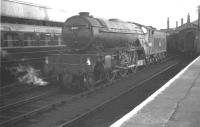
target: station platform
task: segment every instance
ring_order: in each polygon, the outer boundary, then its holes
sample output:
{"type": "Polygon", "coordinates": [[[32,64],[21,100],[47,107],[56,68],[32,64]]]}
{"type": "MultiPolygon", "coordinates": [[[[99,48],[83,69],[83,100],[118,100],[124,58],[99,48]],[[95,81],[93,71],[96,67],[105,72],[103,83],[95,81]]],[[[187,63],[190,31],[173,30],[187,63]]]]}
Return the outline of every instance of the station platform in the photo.
{"type": "Polygon", "coordinates": [[[111,125],[110,127],[200,127],[200,56],[199,56],[173,78],[148,98],[135,108],[120,119],[111,125]]]}

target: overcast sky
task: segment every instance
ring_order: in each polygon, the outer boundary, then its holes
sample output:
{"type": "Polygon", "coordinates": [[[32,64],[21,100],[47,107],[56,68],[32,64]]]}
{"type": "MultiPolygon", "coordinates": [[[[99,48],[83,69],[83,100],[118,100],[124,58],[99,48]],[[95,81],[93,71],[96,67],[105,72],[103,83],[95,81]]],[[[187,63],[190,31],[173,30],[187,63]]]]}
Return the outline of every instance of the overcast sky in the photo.
{"type": "Polygon", "coordinates": [[[20,1],[25,1],[41,5],[47,6],[52,8],[65,10],[67,12],[66,19],[71,16],[78,14],[80,11],[84,11],[88,12],[95,17],[101,17],[106,19],[115,18],[122,19],[120,20],[127,21],[131,21],[140,23],[146,25],[150,25],[159,29],[166,28],[167,24],[167,17],[171,18],[170,19],[170,28],[175,27],[175,23],[177,20],[180,26],[181,20],[181,18],[184,18],[184,24],[187,20],[187,14],[190,13],[191,21],[193,21],[197,19],[197,6],[200,5],[200,0],[22,0],[20,1]]]}

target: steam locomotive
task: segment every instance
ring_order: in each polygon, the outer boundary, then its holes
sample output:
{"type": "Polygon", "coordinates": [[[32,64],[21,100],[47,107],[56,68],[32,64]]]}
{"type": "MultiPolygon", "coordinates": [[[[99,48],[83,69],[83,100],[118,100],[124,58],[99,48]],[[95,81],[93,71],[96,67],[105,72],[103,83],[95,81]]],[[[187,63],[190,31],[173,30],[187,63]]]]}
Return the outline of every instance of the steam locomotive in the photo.
{"type": "Polygon", "coordinates": [[[46,63],[44,71],[45,74],[51,76],[57,76],[59,81],[62,86],[69,88],[81,89],[82,88],[90,88],[102,81],[112,81],[117,78],[126,76],[130,72],[135,72],[138,67],[143,66],[159,61],[165,57],[166,49],[166,33],[159,31],[152,27],[146,26],[132,22],[125,22],[118,19],[114,19],[106,20],[90,16],[88,12],[80,12],[79,15],[73,16],[66,20],[62,29],[62,40],[66,45],[66,49],[65,53],[52,55],[46,58],[46,63]]]}

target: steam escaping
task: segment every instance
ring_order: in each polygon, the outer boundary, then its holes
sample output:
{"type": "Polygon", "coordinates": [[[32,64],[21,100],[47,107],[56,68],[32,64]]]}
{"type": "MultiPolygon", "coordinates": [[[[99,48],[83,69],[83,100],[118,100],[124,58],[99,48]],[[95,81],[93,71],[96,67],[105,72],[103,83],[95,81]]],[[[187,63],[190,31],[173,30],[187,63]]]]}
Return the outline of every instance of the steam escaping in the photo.
{"type": "Polygon", "coordinates": [[[40,71],[35,69],[29,65],[20,65],[16,68],[16,72],[21,74],[18,78],[19,82],[23,83],[36,85],[41,86],[47,85],[49,83],[45,81],[41,78],[39,78],[40,72],[40,71]]]}

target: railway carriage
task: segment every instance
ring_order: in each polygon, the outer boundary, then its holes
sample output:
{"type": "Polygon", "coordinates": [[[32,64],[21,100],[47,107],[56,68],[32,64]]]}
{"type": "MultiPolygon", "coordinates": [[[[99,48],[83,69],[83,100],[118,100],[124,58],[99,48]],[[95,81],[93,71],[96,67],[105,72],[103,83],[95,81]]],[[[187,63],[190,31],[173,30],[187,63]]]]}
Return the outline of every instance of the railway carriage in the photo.
{"type": "MultiPolygon", "coordinates": [[[[1,66],[0,71],[4,74],[2,78],[2,84],[8,84],[3,79],[7,79],[9,83],[12,78],[5,73],[10,73],[10,75],[14,75],[12,69],[12,68],[16,68],[22,65],[27,64],[33,68],[42,70],[44,63],[45,57],[51,54],[56,54],[63,51],[66,47],[61,42],[61,27],[64,21],[63,17],[66,16],[66,12],[64,11],[52,9],[47,7],[26,2],[14,0],[1,0],[1,23],[0,27],[1,31],[1,46],[0,50],[1,54],[1,66]]],[[[18,78],[17,76],[13,79],[18,78]]]]}
{"type": "Polygon", "coordinates": [[[199,26],[193,23],[186,23],[181,26],[175,29],[174,34],[173,32],[170,36],[169,34],[167,45],[168,43],[168,48],[169,52],[173,52],[178,53],[184,55],[182,56],[190,57],[194,55],[196,55],[200,53],[200,37],[199,35],[200,31],[199,26]]]}
{"type": "Polygon", "coordinates": [[[56,54],[63,51],[65,47],[66,46],[61,43],[61,28],[59,27],[42,26],[30,25],[19,24],[5,23],[1,23],[1,56],[1,70],[4,74],[2,78],[2,83],[5,84],[11,81],[12,77],[10,73],[12,67],[16,67],[20,64],[28,64],[35,67],[35,68],[39,69],[43,68],[45,60],[45,57],[51,54],[56,54]]]}
{"type": "Polygon", "coordinates": [[[63,44],[64,42],[67,46],[66,53],[60,54],[52,55],[46,58],[46,62],[45,73],[49,75],[56,75],[63,86],[77,88],[85,87],[89,88],[93,85],[99,82],[106,80],[112,81],[117,77],[123,77],[130,71],[134,71],[140,66],[144,66],[148,64],[159,60],[163,58],[166,51],[166,37],[165,33],[160,32],[155,29],[151,27],[147,27],[136,23],[128,22],[124,22],[118,19],[114,19],[106,20],[90,16],[88,12],[81,12],[80,15],[73,16],[65,21],[62,31],[63,44]]]}
{"type": "Polygon", "coordinates": [[[12,61],[13,60],[15,59],[17,60],[25,58],[31,59],[32,57],[36,57],[40,56],[41,57],[52,53],[54,52],[55,53],[59,52],[55,50],[61,50],[64,46],[61,42],[61,28],[57,27],[40,26],[30,25],[15,24],[7,23],[1,23],[1,50],[4,50],[9,55],[13,57],[12,61]]]}

